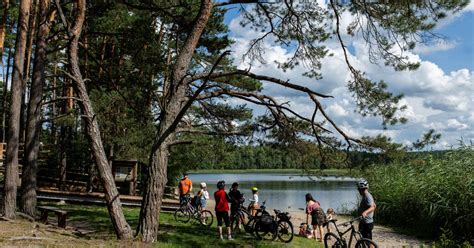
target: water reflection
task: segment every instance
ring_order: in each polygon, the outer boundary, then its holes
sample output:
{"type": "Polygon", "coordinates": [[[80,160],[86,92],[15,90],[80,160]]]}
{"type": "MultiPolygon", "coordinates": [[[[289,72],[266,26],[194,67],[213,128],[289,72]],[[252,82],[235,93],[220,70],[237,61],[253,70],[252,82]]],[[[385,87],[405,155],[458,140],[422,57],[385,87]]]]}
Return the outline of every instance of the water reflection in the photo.
{"type": "Polygon", "coordinates": [[[250,187],[259,187],[259,195],[260,201],[266,200],[268,207],[284,210],[297,210],[305,207],[305,194],[309,192],[319,201],[324,209],[333,208],[338,212],[355,209],[358,193],[355,187],[356,178],[344,177],[335,177],[331,176],[325,177],[311,177],[299,175],[283,174],[268,174],[264,173],[246,174],[210,174],[196,173],[189,176],[193,182],[195,189],[199,189],[199,182],[207,182],[211,198],[216,189],[216,183],[221,180],[226,181],[227,191],[233,182],[238,182],[240,186],[239,188],[247,200],[251,195],[250,187]]]}

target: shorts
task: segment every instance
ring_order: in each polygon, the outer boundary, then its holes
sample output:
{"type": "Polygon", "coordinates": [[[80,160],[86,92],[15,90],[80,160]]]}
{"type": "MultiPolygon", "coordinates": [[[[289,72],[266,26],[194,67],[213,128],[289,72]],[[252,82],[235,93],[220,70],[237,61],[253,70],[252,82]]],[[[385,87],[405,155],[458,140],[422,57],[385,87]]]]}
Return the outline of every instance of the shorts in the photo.
{"type": "Polygon", "coordinates": [[[230,225],[230,221],[228,212],[224,212],[216,211],[217,225],[217,226],[221,227],[224,221],[226,227],[229,227],[230,225]]]}
{"type": "Polygon", "coordinates": [[[206,207],[206,199],[202,198],[200,199],[201,203],[200,202],[201,206],[201,209],[205,209],[206,207]]]}
{"type": "Polygon", "coordinates": [[[374,226],[373,223],[366,223],[360,222],[359,225],[359,231],[361,234],[363,238],[372,239],[372,231],[374,226]]]}
{"type": "Polygon", "coordinates": [[[324,212],[321,208],[320,208],[313,210],[313,212],[311,214],[312,218],[311,223],[311,225],[320,225],[322,226],[327,220],[326,221],[326,216],[324,212]]]}

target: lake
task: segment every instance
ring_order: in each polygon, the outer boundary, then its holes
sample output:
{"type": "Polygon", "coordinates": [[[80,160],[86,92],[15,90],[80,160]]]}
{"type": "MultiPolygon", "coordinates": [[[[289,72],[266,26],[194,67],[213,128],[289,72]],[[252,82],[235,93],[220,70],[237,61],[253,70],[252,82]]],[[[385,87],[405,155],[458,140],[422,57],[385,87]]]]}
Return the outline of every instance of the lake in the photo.
{"type": "MultiPolygon", "coordinates": [[[[358,193],[356,186],[357,178],[328,176],[320,176],[322,177],[291,174],[265,173],[235,173],[221,174],[193,173],[188,176],[193,182],[194,193],[198,191],[200,182],[206,182],[211,197],[213,200],[213,194],[216,190],[216,183],[221,180],[226,181],[226,192],[230,189],[232,182],[239,182],[239,190],[243,193],[246,199],[251,198],[251,187],[258,187],[259,191],[259,198],[260,204],[266,199],[266,207],[289,211],[296,211],[300,208],[305,208],[305,193],[311,193],[316,200],[320,201],[321,205],[323,209],[332,208],[338,213],[346,212],[355,209],[358,201],[358,193]]],[[[249,201],[247,199],[244,205],[247,205],[249,201]]]]}

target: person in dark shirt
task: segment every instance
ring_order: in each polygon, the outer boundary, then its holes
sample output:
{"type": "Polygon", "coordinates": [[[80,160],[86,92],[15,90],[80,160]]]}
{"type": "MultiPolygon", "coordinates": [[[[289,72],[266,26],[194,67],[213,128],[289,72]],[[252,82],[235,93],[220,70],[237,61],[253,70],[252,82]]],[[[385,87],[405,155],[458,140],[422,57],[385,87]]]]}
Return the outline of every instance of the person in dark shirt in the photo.
{"type": "MultiPolygon", "coordinates": [[[[228,195],[229,195],[231,206],[231,213],[230,217],[235,216],[235,213],[240,209],[241,205],[243,202],[244,201],[243,196],[239,190],[238,191],[239,184],[236,182],[233,183],[228,195]]],[[[238,221],[238,227],[240,230],[241,224],[241,222],[240,218],[236,221],[238,221]]]]}
{"type": "Polygon", "coordinates": [[[222,227],[223,222],[224,222],[227,230],[229,240],[233,240],[231,234],[229,215],[229,202],[230,200],[228,195],[225,191],[225,182],[220,180],[217,184],[217,186],[218,190],[214,193],[215,203],[215,208],[216,216],[218,224],[217,224],[220,237],[221,240],[223,240],[222,227]]]}

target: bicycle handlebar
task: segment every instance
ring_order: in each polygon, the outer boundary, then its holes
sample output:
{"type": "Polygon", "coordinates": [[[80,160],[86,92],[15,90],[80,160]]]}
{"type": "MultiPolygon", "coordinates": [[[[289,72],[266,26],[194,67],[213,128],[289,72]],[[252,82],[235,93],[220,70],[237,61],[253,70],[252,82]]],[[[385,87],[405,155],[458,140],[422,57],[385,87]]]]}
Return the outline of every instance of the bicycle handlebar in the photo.
{"type": "Polygon", "coordinates": [[[360,216],[355,218],[354,218],[348,221],[338,224],[337,226],[346,226],[353,223],[354,222],[359,220],[362,219],[362,216],[360,216]]]}

